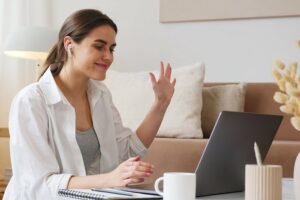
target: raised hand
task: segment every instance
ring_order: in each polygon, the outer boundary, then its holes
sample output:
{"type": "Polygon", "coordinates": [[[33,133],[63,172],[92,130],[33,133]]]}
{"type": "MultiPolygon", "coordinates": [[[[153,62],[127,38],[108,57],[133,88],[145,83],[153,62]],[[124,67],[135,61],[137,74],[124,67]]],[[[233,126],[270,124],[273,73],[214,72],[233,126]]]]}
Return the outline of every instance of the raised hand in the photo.
{"type": "Polygon", "coordinates": [[[169,62],[165,68],[163,62],[160,62],[160,74],[158,80],[156,78],[154,74],[152,73],[150,73],[150,77],[155,95],[155,99],[161,106],[166,107],[168,106],[171,100],[174,93],[175,83],[176,85],[176,79],[174,78],[171,83],[171,77],[172,69],[169,62]]]}

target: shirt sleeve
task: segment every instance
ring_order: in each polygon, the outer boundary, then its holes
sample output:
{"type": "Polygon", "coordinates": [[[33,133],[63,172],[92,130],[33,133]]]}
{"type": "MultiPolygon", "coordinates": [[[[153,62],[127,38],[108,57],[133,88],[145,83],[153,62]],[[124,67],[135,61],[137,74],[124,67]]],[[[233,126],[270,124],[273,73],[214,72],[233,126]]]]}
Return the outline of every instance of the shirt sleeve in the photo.
{"type": "Polygon", "coordinates": [[[71,175],[72,174],[60,174],[60,169],[54,151],[49,144],[48,119],[45,102],[42,96],[35,91],[28,92],[23,92],[15,97],[11,107],[9,119],[10,141],[10,148],[12,164],[14,189],[13,190],[14,196],[31,197],[35,196],[35,199],[44,199],[48,195],[57,198],[58,190],[62,188],[66,188],[71,175]]]}
{"type": "Polygon", "coordinates": [[[146,154],[147,150],[147,149],[137,135],[135,131],[134,133],[131,129],[123,126],[122,120],[120,115],[119,112],[116,107],[113,103],[111,94],[108,90],[108,94],[110,99],[110,104],[113,116],[114,123],[116,130],[116,134],[119,151],[120,158],[121,160],[125,160],[133,156],[139,155],[142,157],[146,154]]]}

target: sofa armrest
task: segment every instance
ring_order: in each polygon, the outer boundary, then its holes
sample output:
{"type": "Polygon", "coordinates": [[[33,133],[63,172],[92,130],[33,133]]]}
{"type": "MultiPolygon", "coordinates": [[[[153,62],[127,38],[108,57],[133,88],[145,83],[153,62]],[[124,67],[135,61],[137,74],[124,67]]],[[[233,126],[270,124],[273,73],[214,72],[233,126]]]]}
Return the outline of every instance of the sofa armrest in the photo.
{"type": "Polygon", "coordinates": [[[300,151],[300,141],[293,141],[285,140],[287,141],[279,140],[274,140],[269,150],[265,160],[263,164],[275,164],[282,165],[283,169],[283,176],[286,177],[293,177],[294,165],[297,156],[300,151]]]}

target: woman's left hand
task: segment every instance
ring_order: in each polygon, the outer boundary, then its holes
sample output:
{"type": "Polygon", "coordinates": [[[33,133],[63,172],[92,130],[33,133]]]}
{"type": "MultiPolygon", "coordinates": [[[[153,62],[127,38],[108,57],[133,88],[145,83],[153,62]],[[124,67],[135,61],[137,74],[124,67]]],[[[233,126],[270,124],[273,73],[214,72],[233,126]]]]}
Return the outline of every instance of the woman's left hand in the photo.
{"type": "Polygon", "coordinates": [[[174,78],[171,83],[171,77],[172,69],[169,63],[166,67],[165,69],[164,64],[162,61],[160,64],[160,73],[158,81],[153,73],[150,73],[150,77],[155,95],[155,99],[158,104],[164,108],[166,108],[169,104],[171,100],[174,93],[175,83],[176,85],[176,79],[174,78]]]}

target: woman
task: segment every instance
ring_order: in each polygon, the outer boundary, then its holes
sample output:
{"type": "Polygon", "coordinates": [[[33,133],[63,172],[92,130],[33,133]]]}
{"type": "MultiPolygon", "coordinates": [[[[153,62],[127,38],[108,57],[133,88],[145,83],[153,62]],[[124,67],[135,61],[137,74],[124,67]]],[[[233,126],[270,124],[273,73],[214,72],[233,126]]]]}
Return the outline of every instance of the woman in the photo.
{"type": "Polygon", "coordinates": [[[46,68],[39,81],[26,87],[18,93],[14,99],[11,107],[9,125],[11,137],[10,144],[13,176],[5,193],[4,199],[56,199],[58,190],[64,188],[94,188],[122,186],[141,182],[153,173],[153,165],[140,161],[156,135],[168,106],[174,93],[175,79],[170,83],[171,71],[170,64],[165,68],[161,62],[160,75],[158,79],[150,72],[150,77],[155,95],[155,100],[144,120],[134,133],[123,126],[119,114],[112,102],[111,94],[101,81],[105,79],[106,73],[113,61],[113,52],[116,45],[115,39],[117,32],[117,27],[111,19],[97,10],[85,9],[76,12],[66,19],[59,33],[58,43],[51,50],[45,64],[46,68]]]}

